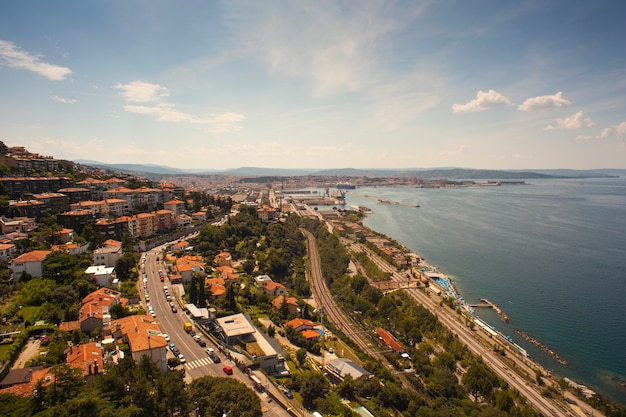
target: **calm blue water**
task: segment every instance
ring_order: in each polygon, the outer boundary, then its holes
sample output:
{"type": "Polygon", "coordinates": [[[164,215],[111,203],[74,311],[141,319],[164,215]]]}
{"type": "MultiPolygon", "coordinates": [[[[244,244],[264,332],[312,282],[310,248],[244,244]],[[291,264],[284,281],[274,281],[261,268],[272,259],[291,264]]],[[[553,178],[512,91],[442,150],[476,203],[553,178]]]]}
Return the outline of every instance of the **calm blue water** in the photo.
{"type": "Polygon", "coordinates": [[[449,275],[466,300],[472,302],[487,298],[499,304],[512,320],[504,324],[495,313],[485,310],[478,312],[483,318],[527,349],[534,359],[556,374],[569,377],[622,404],[626,404],[626,390],[611,379],[616,377],[626,380],[626,322],[623,315],[626,307],[626,178],[613,179],[533,180],[530,185],[453,189],[363,188],[347,194],[347,204],[368,206],[373,211],[364,222],[366,226],[390,236],[417,253],[449,275]],[[515,328],[521,329],[557,352],[569,362],[570,366],[564,367],[513,332],[515,328]],[[364,195],[410,204],[421,204],[420,208],[380,204],[364,195]]]}

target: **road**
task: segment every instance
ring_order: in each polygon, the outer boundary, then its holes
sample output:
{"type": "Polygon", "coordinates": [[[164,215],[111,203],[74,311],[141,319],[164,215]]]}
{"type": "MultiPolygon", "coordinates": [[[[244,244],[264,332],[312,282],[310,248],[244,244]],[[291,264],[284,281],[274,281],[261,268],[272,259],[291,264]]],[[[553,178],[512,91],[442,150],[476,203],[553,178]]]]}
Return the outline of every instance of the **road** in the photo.
{"type": "MultiPolygon", "coordinates": [[[[227,377],[222,368],[228,364],[234,369],[231,377],[236,378],[255,391],[260,398],[264,416],[277,417],[288,417],[292,415],[281,407],[279,403],[275,401],[268,402],[268,396],[253,389],[254,385],[247,374],[238,369],[233,361],[228,359],[219,351],[218,346],[198,329],[194,329],[206,341],[207,346],[203,348],[184,330],[184,323],[192,322],[183,311],[177,285],[172,286],[166,277],[165,282],[161,282],[159,276],[159,270],[166,271],[162,261],[163,245],[146,252],[145,273],[147,277],[147,289],[150,296],[150,302],[156,314],[156,318],[162,331],[170,336],[170,343],[174,343],[187,360],[184,366],[186,374],[185,379],[188,383],[195,379],[209,375],[219,377],[227,377]],[[163,289],[164,285],[168,286],[172,299],[179,308],[177,313],[173,313],[163,289]],[[206,353],[207,347],[213,347],[221,360],[219,364],[213,363],[206,353]]],[[[272,386],[272,394],[278,396],[282,395],[272,386]]]]}

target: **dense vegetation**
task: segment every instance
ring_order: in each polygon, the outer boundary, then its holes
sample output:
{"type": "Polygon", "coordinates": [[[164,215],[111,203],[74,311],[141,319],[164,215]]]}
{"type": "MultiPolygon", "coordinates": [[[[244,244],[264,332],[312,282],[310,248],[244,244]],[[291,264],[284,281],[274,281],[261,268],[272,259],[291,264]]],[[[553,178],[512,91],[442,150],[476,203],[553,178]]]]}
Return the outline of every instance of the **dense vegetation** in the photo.
{"type": "MultiPolygon", "coordinates": [[[[361,359],[366,369],[374,373],[375,377],[371,379],[354,381],[347,379],[335,388],[343,396],[364,403],[374,415],[387,415],[395,410],[407,416],[536,416],[537,414],[516,391],[511,389],[477,358],[424,307],[418,304],[403,291],[386,294],[368,284],[368,279],[358,274],[352,277],[344,274],[349,257],[337,237],[329,233],[326,227],[313,221],[305,221],[306,227],[316,235],[323,274],[331,290],[345,310],[359,313],[352,316],[370,333],[378,326],[393,332],[406,347],[412,359],[413,372],[405,374],[402,379],[378,361],[361,353],[361,359]],[[407,383],[411,384],[413,389],[407,390],[402,386],[407,383]],[[469,393],[474,401],[468,398],[469,393]]],[[[385,356],[399,373],[410,363],[388,351],[385,356]]]]}
{"type": "Polygon", "coordinates": [[[54,383],[44,384],[38,383],[32,398],[0,394],[0,415],[8,417],[39,416],[130,417],[187,415],[194,410],[198,415],[215,416],[227,412],[234,417],[258,417],[262,415],[259,399],[256,394],[242,383],[230,378],[203,377],[195,380],[187,386],[183,380],[184,371],[161,372],[149,358],[144,356],[138,364],[129,357],[125,358],[118,364],[109,368],[105,372],[94,376],[86,382],[77,370],[63,364],[53,367],[55,378],[54,383]]]}

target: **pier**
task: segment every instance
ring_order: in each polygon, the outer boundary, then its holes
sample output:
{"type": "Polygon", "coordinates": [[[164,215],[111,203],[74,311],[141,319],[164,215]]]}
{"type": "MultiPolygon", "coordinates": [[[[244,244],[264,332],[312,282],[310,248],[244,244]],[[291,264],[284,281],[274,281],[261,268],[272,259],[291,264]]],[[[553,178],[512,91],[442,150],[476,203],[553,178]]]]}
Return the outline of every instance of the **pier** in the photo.
{"type": "Polygon", "coordinates": [[[383,199],[372,196],[365,194],[361,194],[353,192],[351,192],[351,193],[361,197],[367,198],[375,200],[380,204],[386,204],[403,206],[410,207],[420,207],[420,205],[416,204],[402,203],[390,200],[383,199]]]}
{"type": "Polygon", "coordinates": [[[479,300],[483,303],[477,304],[470,304],[470,307],[475,308],[493,308],[501,318],[504,322],[509,322],[509,318],[497,304],[492,302],[491,301],[487,299],[482,298],[479,300]]]}

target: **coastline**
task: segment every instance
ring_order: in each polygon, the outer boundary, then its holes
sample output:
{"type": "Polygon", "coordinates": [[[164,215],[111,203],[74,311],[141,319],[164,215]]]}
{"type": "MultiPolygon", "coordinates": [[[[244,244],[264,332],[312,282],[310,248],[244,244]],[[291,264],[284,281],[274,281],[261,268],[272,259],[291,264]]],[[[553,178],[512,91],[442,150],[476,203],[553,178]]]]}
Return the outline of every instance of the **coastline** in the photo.
{"type": "MultiPolygon", "coordinates": [[[[496,332],[493,326],[488,324],[474,315],[477,325],[482,328],[488,333],[495,332],[500,340],[504,339],[508,343],[510,347],[523,355],[528,355],[522,347],[515,343],[511,337],[499,332],[496,332]]],[[[536,338],[528,336],[524,340],[542,351],[548,355],[560,365],[565,366],[570,366],[569,362],[553,350],[549,348],[536,338]]],[[[420,266],[427,270],[436,271],[443,277],[438,266],[436,266],[427,261],[423,255],[410,249],[405,245],[392,238],[390,239],[397,243],[408,254],[416,259],[422,260],[420,266]]],[[[442,293],[454,294],[456,298],[465,303],[461,293],[452,282],[451,278],[444,276],[449,285],[440,286],[442,293]]],[[[545,375],[551,376],[555,372],[551,369],[547,370],[544,363],[532,358],[528,357],[528,360],[531,361],[534,367],[545,375]]],[[[579,392],[584,392],[592,396],[597,394],[586,386],[572,381],[571,386],[579,392]]],[[[372,209],[361,206],[362,202],[357,201],[352,207],[364,208],[367,210],[361,210],[368,218],[371,213],[375,215],[379,213],[372,213],[372,209]]],[[[366,226],[364,221],[362,226],[371,230],[377,234],[386,235],[384,233],[378,232],[378,228],[366,226]]],[[[509,316],[500,308],[500,316],[503,320],[509,316]]],[[[520,333],[516,332],[519,335],[523,337],[520,333]]],[[[374,196],[373,199],[378,199],[374,196]]],[[[411,204],[404,204],[408,206],[411,204]]]]}

